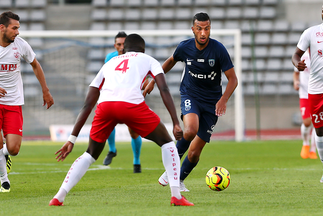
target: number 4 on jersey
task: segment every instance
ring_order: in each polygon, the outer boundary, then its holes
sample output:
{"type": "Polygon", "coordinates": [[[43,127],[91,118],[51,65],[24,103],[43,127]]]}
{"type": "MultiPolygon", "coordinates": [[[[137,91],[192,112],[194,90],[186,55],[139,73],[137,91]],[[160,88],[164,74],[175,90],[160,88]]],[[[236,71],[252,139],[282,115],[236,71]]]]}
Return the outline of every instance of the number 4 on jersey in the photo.
{"type": "Polygon", "coordinates": [[[129,69],[128,64],[129,59],[126,59],[122,61],[115,69],[117,71],[122,71],[122,73],[126,73],[127,69],[129,69]]]}

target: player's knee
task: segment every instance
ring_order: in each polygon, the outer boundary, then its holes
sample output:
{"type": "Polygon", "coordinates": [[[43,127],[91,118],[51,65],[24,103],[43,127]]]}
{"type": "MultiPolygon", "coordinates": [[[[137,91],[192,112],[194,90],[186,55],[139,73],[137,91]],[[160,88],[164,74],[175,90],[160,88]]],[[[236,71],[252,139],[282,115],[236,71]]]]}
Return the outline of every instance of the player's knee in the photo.
{"type": "Polygon", "coordinates": [[[201,152],[197,151],[191,150],[193,151],[189,151],[188,154],[188,158],[191,163],[197,163],[199,161],[200,153],[201,152]]]}
{"type": "Polygon", "coordinates": [[[196,135],[197,134],[197,130],[193,128],[187,128],[189,129],[185,129],[184,134],[184,136],[185,140],[190,141],[192,141],[196,135]]]}
{"type": "Polygon", "coordinates": [[[8,151],[10,155],[14,156],[18,155],[20,148],[20,146],[16,146],[12,148],[8,148],[8,151]]]}

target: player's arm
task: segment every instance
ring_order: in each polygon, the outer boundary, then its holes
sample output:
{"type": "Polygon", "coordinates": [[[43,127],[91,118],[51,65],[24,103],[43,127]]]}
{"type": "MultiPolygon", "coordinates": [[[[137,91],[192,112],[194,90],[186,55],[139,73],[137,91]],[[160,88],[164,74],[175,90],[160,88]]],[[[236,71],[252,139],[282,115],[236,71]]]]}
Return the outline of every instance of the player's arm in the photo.
{"type": "Polygon", "coordinates": [[[300,72],[298,71],[294,71],[293,76],[293,85],[294,89],[298,91],[299,89],[300,82],[299,75],[300,77],[300,72]]]}
{"type": "Polygon", "coordinates": [[[72,137],[74,137],[74,143],[69,137],[69,141],[68,141],[54,154],[58,154],[56,158],[58,162],[59,161],[63,161],[68,155],[72,150],[73,148],[76,137],[78,136],[80,131],[84,125],[93,108],[97,102],[98,98],[99,98],[100,92],[98,88],[90,86],[90,87],[83,106],[77,118],[72,131],[71,136],[72,137]]]}
{"type": "Polygon", "coordinates": [[[51,94],[50,93],[49,89],[47,85],[44,73],[42,68],[40,64],[36,58],[34,58],[33,62],[30,63],[37,78],[41,86],[43,95],[43,105],[44,107],[47,103],[47,109],[49,108],[54,104],[54,100],[51,94]]]}
{"type": "Polygon", "coordinates": [[[305,59],[304,58],[301,62],[301,58],[305,51],[300,50],[298,47],[297,47],[294,54],[293,54],[292,58],[292,62],[295,67],[300,71],[304,71],[307,67],[305,63],[305,59]]]}
{"type": "Polygon", "coordinates": [[[178,118],[176,112],[175,106],[168,87],[166,83],[165,76],[162,72],[155,77],[155,80],[159,89],[163,102],[165,105],[171,117],[173,124],[173,133],[176,140],[180,140],[182,138],[183,134],[183,132],[180,126],[178,118]]]}
{"type": "Polygon", "coordinates": [[[223,94],[219,101],[216,103],[216,107],[215,112],[217,116],[221,116],[225,114],[226,110],[226,106],[227,102],[231,96],[238,84],[238,81],[235,72],[234,68],[232,68],[224,72],[228,80],[228,85],[227,83],[226,89],[223,94]]]}
{"type": "Polygon", "coordinates": [[[0,87],[0,98],[4,97],[7,93],[6,90],[0,87]]]}
{"type": "MultiPolygon", "coordinates": [[[[162,67],[164,71],[165,74],[171,70],[176,63],[177,61],[174,60],[173,56],[171,56],[163,63],[162,67]]],[[[144,96],[146,96],[147,92],[149,95],[154,88],[155,82],[155,81],[153,78],[146,87],[143,93],[144,96]]]]}

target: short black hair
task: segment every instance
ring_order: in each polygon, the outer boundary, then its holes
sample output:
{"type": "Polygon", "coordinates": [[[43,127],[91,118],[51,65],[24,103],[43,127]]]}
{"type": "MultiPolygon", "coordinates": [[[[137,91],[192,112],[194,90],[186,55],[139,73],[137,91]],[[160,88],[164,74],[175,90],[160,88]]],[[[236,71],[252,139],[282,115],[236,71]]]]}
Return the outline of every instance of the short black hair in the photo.
{"type": "Polygon", "coordinates": [[[145,42],[143,38],[140,35],[136,34],[131,34],[126,37],[124,45],[124,51],[127,52],[131,51],[138,52],[144,52],[145,50],[145,42]]]}
{"type": "Polygon", "coordinates": [[[200,21],[206,21],[210,20],[210,18],[208,14],[203,12],[198,12],[200,13],[195,14],[193,18],[193,26],[195,21],[195,20],[200,21]]]}
{"type": "Polygon", "coordinates": [[[7,28],[10,23],[10,19],[13,19],[19,21],[20,19],[20,17],[16,14],[10,11],[5,11],[7,12],[3,12],[0,16],[0,24],[2,24],[6,26],[7,28]]]}
{"type": "Polygon", "coordinates": [[[115,36],[115,40],[118,38],[123,38],[127,37],[127,34],[123,31],[122,31],[118,32],[119,33],[115,36]]]}

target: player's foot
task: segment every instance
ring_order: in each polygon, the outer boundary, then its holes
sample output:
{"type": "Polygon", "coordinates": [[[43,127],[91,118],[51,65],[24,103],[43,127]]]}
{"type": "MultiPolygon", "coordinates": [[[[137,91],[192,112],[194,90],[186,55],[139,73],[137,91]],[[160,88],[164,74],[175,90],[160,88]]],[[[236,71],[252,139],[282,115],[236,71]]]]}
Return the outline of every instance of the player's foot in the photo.
{"type": "Polygon", "coordinates": [[[315,151],[311,151],[310,153],[309,151],[309,158],[312,159],[317,159],[318,158],[316,152],[315,151]]]}
{"type": "Polygon", "coordinates": [[[167,186],[169,182],[168,183],[168,178],[166,170],[160,177],[158,181],[159,181],[159,184],[163,186],[167,186]]]}
{"type": "Polygon", "coordinates": [[[49,206],[63,206],[63,202],[60,202],[57,198],[53,198],[49,203],[49,206]]]}
{"type": "Polygon", "coordinates": [[[3,182],[1,185],[0,192],[10,192],[10,183],[6,181],[7,182],[3,182]]]}
{"type": "Polygon", "coordinates": [[[113,156],[114,157],[116,157],[117,153],[117,151],[115,152],[109,151],[103,162],[103,165],[107,165],[111,164],[113,156]]]}
{"type": "Polygon", "coordinates": [[[303,145],[302,148],[300,155],[303,159],[305,159],[309,158],[309,152],[310,146],[308,145],[303,145]]]}
{"type": "Polygon", "coordinates": [[[180,192],[188,192],[190,191],[186,188],[184,183],[182,182],[184,181],[180,181],[180,192]]]}
{"type": "Polygon", "coordinates": [[[5,155],[6,161],[6,165],[7,173],[8,175],[11,171],[12,165],[12,159],[10,155],[5,155]]]}
{"type": "Polygon", "coordinates": [[[134,165],[133,172],[134,173],[141,173],[141,165],[139,164],[134,164],[133,167],[134,165]]]}
{"type": "Polygon", "coordinates": [[[183,195],[181,199],[177,199],[176,197],[171,197],[171,206],[194,206],[194,204],[190,202],[189,202],[183,195]]]}

